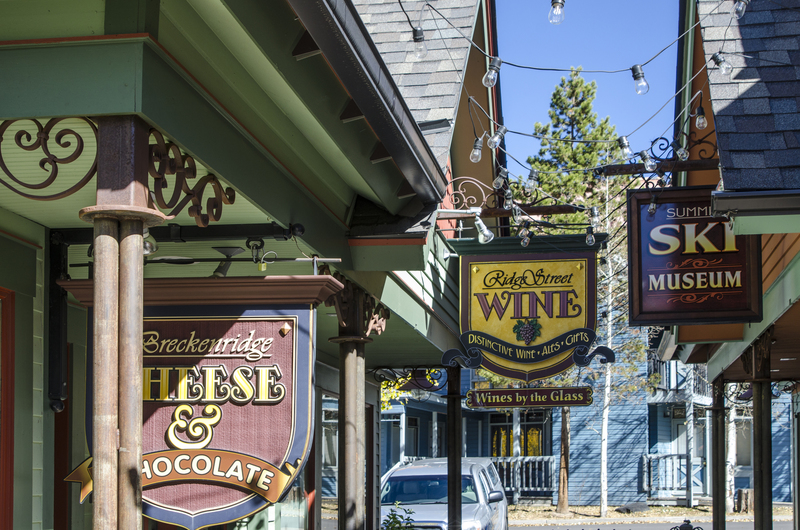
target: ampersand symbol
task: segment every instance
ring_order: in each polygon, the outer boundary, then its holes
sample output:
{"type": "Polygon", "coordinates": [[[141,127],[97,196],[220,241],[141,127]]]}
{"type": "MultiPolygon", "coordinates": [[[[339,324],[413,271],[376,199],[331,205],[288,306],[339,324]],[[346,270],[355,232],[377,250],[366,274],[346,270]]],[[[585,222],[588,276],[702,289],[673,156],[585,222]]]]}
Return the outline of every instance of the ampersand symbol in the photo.
{"type": "Polygon", "coordinates": [[[220,407],[214,404],[209,404],[205,406],[202,417],[192,418],[194,411],[190,405],[182,404],[176,408],[172,415],[173,421],[169,426],[167,432],[168,441],[174,449],[201,449],[206,447],[211,441],[213,434],[213,427],[220,422],[222,415],[220,407]],[[186,441],[179,439],[176,432],[185,432],[191,441],[186,441]]]}

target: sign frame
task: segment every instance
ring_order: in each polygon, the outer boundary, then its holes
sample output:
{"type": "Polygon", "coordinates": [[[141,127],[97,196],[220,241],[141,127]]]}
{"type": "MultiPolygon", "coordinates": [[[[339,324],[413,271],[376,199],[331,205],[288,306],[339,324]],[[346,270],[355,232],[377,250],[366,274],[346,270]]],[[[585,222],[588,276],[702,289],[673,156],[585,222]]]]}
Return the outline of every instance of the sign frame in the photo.
{"type": "MultiPolygon", "coordinates": [[[[646,298],[642,279],[646,276],[643,253],[645,245],[643,232],[646,228],[642,220],[651,204],[655,203],[657,209],[675,205],[680,208],[690,204],[697,204],[699,208],[707,205],[710,213],[712,185],[680,188],[629,190],[627,194],[628,234],[628,261],[630,269],[629,286],[629,326],[687,325],[758,322],[762,320],[761,239],[756,235],[736,236],[737,246],[742,245],[736,255],[730,254],[719,258],[734,257],[743,264],[742,277],[745,302],[739,307],[732,309],[717,308],[711,309],[686,307],[689,303],[700,304],[710,300],[714,302],[713,293],[704,291],[700,301],[685,302],[674,310],[647,310],[644,306],[646,298]]],[[[700,251],[697,258],[686,266],[698,268],[706,261],[700,251]]],[[[725,217],[713,217],[709,215],[707,219],[722,223],[729,222],[725,217]]],[[[661,261],[676,269],[684,265],[666,261],[669,257],[661,261]]],[[[658,260],[650,260],[657,265],[658,260]]]]}
{"type": "MultiPolygon", "coordinates": [[[[609,348],[599,347],[589,354],[589,349],[594,342],[597,323],[597,255],[592,249],[583,252],[497,255],[493,254],[460,256],[460,284],[459,319],[462,334],[460,340],[466,353],[466,358],[458,349],[450,350],[443,355],[443,363],[447,365],[460,358],[468,368],[482,367],[498,375],[527,382],[548,378],[563,372],[575,365],[586,366],[597,354],[602,357],[601,362],[614,362],[614,354],[609,348]],[[581,301],[584,314],[581,325],[563,330],[560,335],[549,338],[539,346],[520,346],[481,330],[473,330],[471,314],[472,301],[471,268],[487,263],[507,265],[534,263],[554,262],[561,266],[574,262],[577,269],[584,271],[584,297],[581,301]],[[514,354],[518,360],[513,360],[514,354]]],[[[532,286],[523,276],[530,272],[534,276],[541,273],[541,268],[536,274],[528,268],[521,276],[498,279],[503,286],[511,285],[510,290],[517,291],[524,282],[525,287],[538,288],[555,285],[564,281],[565,275],[553,283],[545,279],[540,287],[537,279],[532,286]]],[[[539,325],[538,317],[525,317],[526,322],[535,318],[535,324],[539,325]]],[[[490,289],[500,289],[504,287],[484,287],[490,289]]],[[[493,299],[490,305],[494,306],[497,300],[493,299]]],[[[532,304],[529,313],[534,312],[532,304]]],[[[551,273],[544,273],[549,278],[551,273]]]]}

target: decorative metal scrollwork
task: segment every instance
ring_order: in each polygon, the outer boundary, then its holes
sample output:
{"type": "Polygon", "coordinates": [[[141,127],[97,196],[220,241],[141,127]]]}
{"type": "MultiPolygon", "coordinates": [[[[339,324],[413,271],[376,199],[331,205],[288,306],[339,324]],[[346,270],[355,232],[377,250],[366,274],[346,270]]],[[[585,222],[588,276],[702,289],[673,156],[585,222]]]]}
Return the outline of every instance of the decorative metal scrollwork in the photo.
{"type": "Polygon", "coordinates": [[[87,124],[94,135],[96,144],[97,128],[94,123],[85,118],[54,118],[47,121],[44,125],[36,119],[7,120],[0,123],[0,168],[9,181],[0,177],[0,182],[10,190],[23,197],[41,201],[57,200],[71,195],[83,188],[97,172],[97,151],[95,150],[90,167],[80,179],[66,189],[52,194],[40,195],[26,191],[44,190],[56,183],[61,166],[77,161],[84,155],[85,141],[81,134],[72,128],[57,128],[60,123],[68,119],[78,120],[87,124]],[[46,178],[32,183],[15,176],[8,165],[8,152],[2,148],[4,137],[9,128],[15,124],[27,122],[35,126],[35,131],[20,128],[14,135],[14,143],[18,149],[31,152],[41,150],[43,156],[38,163],[39,168],[46,172],[46,178]],[[65,150],[72,150],[61,157],[53,152],[56,147],[65,150]],[[51,139],[55,144],[51,144],[51,139]]]}
{"type": "Polygon", "coordinates": [[[400,390],[412,390],[437,391],[445,387],[447,382],[447,370],[437,367],[416,367],[394,368],[381,367],[371,370],[371,371],[377,382],[384,386],[390,386],[400,390]]]}
{"type": "Polygon", "coordinates": [[[199,227],[207,227],[209,223],[221,219],[223,204],[232,205],[235,200],[235,191],[229,187],[224,189],[222,184],[215,175],[209,174],[199,180],[194,187],[190,187],[188,181],[197,178],[196,164],[192,156],[183,154],[178,146],[166,141],[159,131],[151,128],[150,135],[156,142],[150,145],[149,175],[154,179],[153,194],[157,207],[161,209],[171,209],[167,218],[172,219],[190,203],[192,203],[187,212],[193,218],[199,227]],[[166,176],[174,175],[175,179],[169,199],[165,199],[165,192],[170,186],[166,176]],[[214,194],[206,200],[204,212],[203,195],[209,186],[214,194]]]}
{"type": "Polygon", "coordinates": [[[547,199],[540,196],[538,192],[528,193],[520,183],[508,181],[501,189],[497,190],[473,177],[461,176],[452,179],[447,187],[444,200],[444,204],[451,203],[453,209],[461,209],[466,210],[476,207],[483,209],[504,208],[509,210],[512,206],[505,201],[506,185],[526,199],[523,206],[538,206],[547,199]]]}

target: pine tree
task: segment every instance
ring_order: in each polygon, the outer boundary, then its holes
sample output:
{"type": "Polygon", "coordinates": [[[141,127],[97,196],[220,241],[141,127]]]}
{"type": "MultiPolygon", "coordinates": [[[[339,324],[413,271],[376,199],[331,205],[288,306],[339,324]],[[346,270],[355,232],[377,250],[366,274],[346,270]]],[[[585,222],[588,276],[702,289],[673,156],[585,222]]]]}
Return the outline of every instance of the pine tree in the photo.
{"type": "MultiPolygon", "coordinates": [[[[527,158],[532,167],[539,170],[541,190],[559,203],[572,204],[584,208],[576,213],[551,216],[546,220],[559,228],[542,230],[548,234],[582,232],[590,221],[590,207],[598,207],[600,225],[594,227],[595,232],[608,234],[606,250],[600,252],[598,288],[599,323],[597,345],[606,345],[616,352],[617,363],[590,365],[581,374],[578,370],[559,376],[561,384],[575,384],[587,375],[602,385],[601,442],[601,515],[605,516],[607,509],[607,440],[609,408],[613,402],[629,400],[647,383],[640,370],[645,358],[645,342],[640,336],[639,330],[627,327],[627,254],[625,222],[625,188],[634,187],[637,181],[624,178],[610,179],[599,177],[590,169],[611,162],[617,154],[616,133],[609,117],[599,120],[593,109],[597,86],[594,81],[588,83],[581,77],[579,68],[571,71],[569,78],[562,78],[552,94],[549,113],[550,124],[535,123],[534,133],[543,137],[538,155],[527,158]]],[[[569,454],[569,409],[562,409],[562,474],[568,476],[569,454]]],[[[568,478],[559,479],[559,512],[568,512],[568,478]]],[[[525,203],[528,198],[518,195],[517,199],[525,203]]]]}

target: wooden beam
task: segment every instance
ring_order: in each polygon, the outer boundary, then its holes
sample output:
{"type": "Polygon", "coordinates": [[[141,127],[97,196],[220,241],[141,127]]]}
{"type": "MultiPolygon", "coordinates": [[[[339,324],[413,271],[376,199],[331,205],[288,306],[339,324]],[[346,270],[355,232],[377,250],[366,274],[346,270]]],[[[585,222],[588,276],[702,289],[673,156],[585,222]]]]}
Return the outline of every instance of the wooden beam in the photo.
{"type": "Polygon", "coordinates": [[[398,190],[396,195],[398,199],[403,199],[411,197],[416,195],[416,193],[413,189],[408,181],[403,181],[403,182],[398,190]]]}
{"type": "Polygon", "coordinates": [[[347,104],[347,105],[343,111],[340,115],[340,120],[344,123],[355,121],[360,119],[364,119],[364,115],[357,105],[354,100],[350,99],[347,104]]]}
{"type": "MultiPolygon", "coordinates": [[[[672,173],[686,171],[716,170],[719,166],[719,159],[703,159],[701,160],[690,160],[686,161],[668,160],[660,163],[657,169],[672,173]]],[[[606,176],[633,175],[644,173],[653,173],[645,169],[644,164],[623,164],[619,165],[611,165],[602,167],[602,174],[606,176]]]]}
{"type": "Polygon", "coordinates": [[[392,158],[390,154],[384,145],[384,144],[379,142],[376,146],[371,156],[370,155],[370,160],[373,164],[377,164],[391,159],[392,158]]]}
{"type": "Polygon", "coordinates": [[[293,57],[298,61],[317,55],[322,53],[320,49],[308,31],[305,31],[300,38],[292,53],[293,57]]]}

